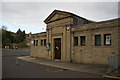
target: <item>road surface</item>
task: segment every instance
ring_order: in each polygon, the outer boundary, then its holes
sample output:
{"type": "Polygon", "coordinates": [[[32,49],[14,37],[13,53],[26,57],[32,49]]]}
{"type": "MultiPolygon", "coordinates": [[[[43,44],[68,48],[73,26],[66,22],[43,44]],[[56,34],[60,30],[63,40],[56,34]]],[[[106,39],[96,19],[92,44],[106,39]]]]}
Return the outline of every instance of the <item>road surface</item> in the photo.
{"type": "Polygon", "coordinates": [[[17,59],[15,58],[18,56],[14,55],[9,55],[11,56],[3,56],[2,59],[2,77],[5,78],[100,78],[102,77],[94,74],[85,73],[76,71],[66,70],[58,68],[47,66],[34,63],[26,62],[28,61],[19,60],[18,63],[20,64],[16,64],[17,59]]]}

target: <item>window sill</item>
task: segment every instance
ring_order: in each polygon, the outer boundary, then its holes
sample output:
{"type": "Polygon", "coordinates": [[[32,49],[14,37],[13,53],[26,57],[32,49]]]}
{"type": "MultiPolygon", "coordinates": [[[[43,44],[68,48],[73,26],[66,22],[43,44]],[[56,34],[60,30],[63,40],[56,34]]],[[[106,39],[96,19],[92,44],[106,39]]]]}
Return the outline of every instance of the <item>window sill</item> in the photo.
{"type": "Polygon", "coordinates": [[[85,47],[85,45],[81,45],[79,46],[85,47]]]}
{"type": "Polygon", "coordinates": [[[107,45],[104,44],[104,46],[111,46],[111,44],[107,45]]]}
{"type": "Polygon", "coordinates": [[[77,45],[73,47],[78,47],[78,45],[77,45]]]}

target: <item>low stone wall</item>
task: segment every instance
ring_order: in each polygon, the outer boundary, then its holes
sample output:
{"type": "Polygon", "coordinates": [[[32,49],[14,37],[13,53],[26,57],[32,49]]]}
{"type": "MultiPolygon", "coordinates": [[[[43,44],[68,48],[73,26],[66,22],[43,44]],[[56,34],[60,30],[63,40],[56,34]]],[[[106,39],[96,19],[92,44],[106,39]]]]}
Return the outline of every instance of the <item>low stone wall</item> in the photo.
{"type": "Polygon", "coordinates": [[[3,58],[5,56],[29,56],[30,54],[30,50],[28,49],[2,49],[2,54],[3,58]]]}

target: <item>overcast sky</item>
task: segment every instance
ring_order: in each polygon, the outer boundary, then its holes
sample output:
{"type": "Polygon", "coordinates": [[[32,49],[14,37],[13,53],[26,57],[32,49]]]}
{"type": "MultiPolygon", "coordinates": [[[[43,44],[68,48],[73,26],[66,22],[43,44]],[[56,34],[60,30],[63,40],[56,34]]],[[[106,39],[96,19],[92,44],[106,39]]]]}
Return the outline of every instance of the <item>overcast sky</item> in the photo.
{"type": "Polygon", "coordinates": [[[28,33],[30,32],[35,33],[44,32],[46,29],[46,25],[43,21],[47,18],[52,11],[56,9],[59,10],[67,11],[78,15],[79,16],[83,17],[90,20],[97,21],[102,21],[107,20],[114,19],[118,17],[118,3],[116,2],[2,2],[2,20],[0,20],[0,26],[5,25],[7,26],[9,31],[15,32],[20,28],[21,30],[25,30],[27,34],[28,33]]]}

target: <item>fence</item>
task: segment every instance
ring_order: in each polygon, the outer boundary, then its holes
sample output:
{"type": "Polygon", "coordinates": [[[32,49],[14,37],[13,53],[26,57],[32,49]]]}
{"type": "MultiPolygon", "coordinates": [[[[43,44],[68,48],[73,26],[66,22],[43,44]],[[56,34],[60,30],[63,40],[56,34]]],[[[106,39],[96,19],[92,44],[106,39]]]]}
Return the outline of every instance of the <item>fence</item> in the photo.
{"type": "Polygon", "coordinates": [[[109,69],[108,67],[107,73],[114,71],[114,70],[119,68],[120,67],[120,63],[119,58],[120,60],[120,54],[119,54],[115,56],[112,56],[108,57],[109,65],[109,69]]]}

